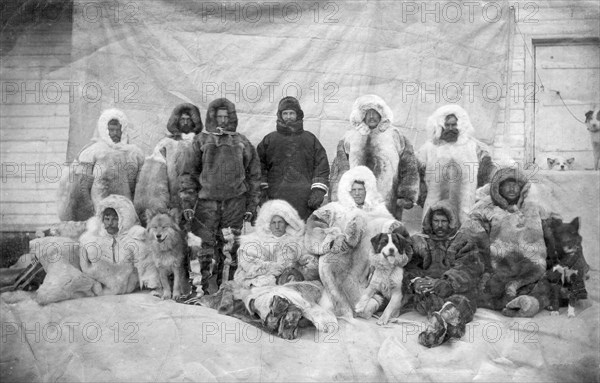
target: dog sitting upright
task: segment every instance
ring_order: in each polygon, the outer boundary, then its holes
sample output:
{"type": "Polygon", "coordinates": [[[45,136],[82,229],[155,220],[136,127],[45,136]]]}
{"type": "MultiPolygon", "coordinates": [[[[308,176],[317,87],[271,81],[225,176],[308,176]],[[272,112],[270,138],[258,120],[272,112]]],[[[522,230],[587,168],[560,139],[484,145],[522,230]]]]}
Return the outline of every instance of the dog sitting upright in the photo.
{"type": "Polygon", "coordinates": [[[402,305],[402,284],[404,272],[403,267],[409,262],[412,255],[412,249],[410,246],[410,239],[397,232],[390,233],[380,233],[371,238],[372,250],[369,256],[370,265],[374,268],[369,284],[355,308],[356,313],[360,313],[364,312],[369,301],[376,292],[381,292],[383,296],[390,301],[376,324],[380,325],[385,325],[398,313],[402,305]]]}
{"type": "Polygon", "coordinates": [[[169,214],[159,213],[150,219],[147,229],[148,237],[155,265],[158,270],[162,287],[162,299],[169,299],[172,297],[175,300],[179,299],[183,294],[187,293],[188,284],[184,276],[184,266],[185,262],[184,247],[184,240],[180,229],[174,219],[169,214]],[[172,273],[174,276],[173,289],[171,289],[169,277],[172,273]]]}
{"type": "Polygon", "coordinates": [[[592,111],[588,111],[585,115],[585,123],[589,132],[590,132],[592,144],[594,159],[594,170],[598,170],[600,165],[600,109],[597,108],[592,111]]]}

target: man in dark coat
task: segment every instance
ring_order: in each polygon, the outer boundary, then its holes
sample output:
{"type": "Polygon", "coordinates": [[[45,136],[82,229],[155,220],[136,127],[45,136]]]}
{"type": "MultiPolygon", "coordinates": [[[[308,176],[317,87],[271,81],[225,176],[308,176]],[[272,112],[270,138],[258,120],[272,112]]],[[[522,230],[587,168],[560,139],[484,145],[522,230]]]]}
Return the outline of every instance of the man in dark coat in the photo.
{"type": "MultiPolygon", "coordinates": [[[[183,158],[177,158],[182,169],[180,180],[188,174],[199,180],[200,188],[195,210],[195,219],[202,223],[203,230],[193,233],[203,240],[204,255],[211,253],[221,271],[225,257],[222,251],[225,243],[224,232],[231,228],[237,235],[241,232],[244,220],[250,221],[255,216],[260,194],[260,163],[254,147],[246,137],[236,131],[238,122],[234,103],[224,98],[213,100],[209,105],[205,121],[207,129],[196,135],[191,148],[183,158]]],[[[203,288],[207,293],[208,281],[202,280],[203,288]]],[[[232,277],[235,270],[235,259],[232,265],[233,271],[228,274],[232,277]]],[[[220,271],[217,275],[217,284],[220,285],[221,278],[220,271]]]]}
{"type": "Polygon", "coordinates": [[[261,164],[262,175],[261,184],[263,199],[283,199],[290,203],[298,212],[302,219],[306,220],[313,211],[320,207],[328,190],[329,178],[329,164],[326,152],[315,135],[303,129],[303,120],[304,114],[298,101],[292,97],[284,97],[279,103],[277,114],[277,120],[276,131],[267,134],[259,144],[257,150],[261,164]]]}

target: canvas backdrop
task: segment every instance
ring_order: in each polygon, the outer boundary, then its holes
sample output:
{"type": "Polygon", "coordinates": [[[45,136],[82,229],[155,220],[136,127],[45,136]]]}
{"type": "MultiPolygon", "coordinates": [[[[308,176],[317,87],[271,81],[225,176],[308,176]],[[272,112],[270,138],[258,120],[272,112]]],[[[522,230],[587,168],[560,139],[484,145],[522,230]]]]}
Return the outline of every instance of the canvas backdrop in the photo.
{"type": "Polygon", "coordinates": [[[500,93],[506,77],[509,8],[506,1],[481,2],[337,1],[218,2],[182,1],[76,0],[74,6],[71,79],[80,95],[70,106],[71,126],[67,157],[72,160],[93,135],[99,114],[105,108],[116,107],[125,111],[133,124],[132,141],[148,153],[166,132],[166,123],[173,107],[181,102],[192,102],[199,106],[204,121],[208,103],[218,97],[226,97],[238,105],[239,130],[256,145],[265,134],[275,129],[277,102],[285,95],[298,96],[305,113],[305,128],[318,136],[332,161],[337,142],[348,128],[348,119],[354,99],[365,94],[378,94],[389,104],[394,114],[394,122],[417,148],[427,139],[424,130],[427,117],[439,106],[451,102],[460,103],[470,114],[479,139],[492,143],[500,107],[505,103],[500,93]]]}

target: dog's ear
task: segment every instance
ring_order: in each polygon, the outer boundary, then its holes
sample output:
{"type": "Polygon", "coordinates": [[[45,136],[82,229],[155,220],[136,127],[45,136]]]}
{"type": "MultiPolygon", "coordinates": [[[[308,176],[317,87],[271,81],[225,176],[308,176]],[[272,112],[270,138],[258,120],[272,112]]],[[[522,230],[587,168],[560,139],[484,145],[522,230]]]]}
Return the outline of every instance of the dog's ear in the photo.
{"type": "Polygon", "coordinates": [[[553,164],[557,161],[553,158],[547,158],[547,164],[549,169],[550,169],[555,165],[553,164]]]}
{"type": "Polygon", "coordinates": [[[589,110],[591,111],[586,112],[585,116],[586,118],[585,122],[587,123],[588,122],[593,118],[593,111],[589,110]]]}
{"type": "Polygon", "coordinates": [[[573,227],[577,233],[579,230],[579,217],[576,217],[568,224],[573,227]]]}
{"type": "Polygon", "coordinates": [[[146,209],[143,213],[146,224],[146,226],[149,224],[152,219],[157,213],[152,209],[146,209]]]}
{"type": "Polygon", "coordinates": [[[381,237],[386,234],[380,233],[378,234],[377,234],[371,238],[371,243],[373,248],[375,252],[376,253],[380,252],[381,248],[380,244],[381,242],[381,237]]]}
{"type": "Polygon", "coordinates": [[[566,162],[568,165],[572,165],[575,160],[575,159],[576,158],[572,157],[568,159],[567,158],[566,162]]]}

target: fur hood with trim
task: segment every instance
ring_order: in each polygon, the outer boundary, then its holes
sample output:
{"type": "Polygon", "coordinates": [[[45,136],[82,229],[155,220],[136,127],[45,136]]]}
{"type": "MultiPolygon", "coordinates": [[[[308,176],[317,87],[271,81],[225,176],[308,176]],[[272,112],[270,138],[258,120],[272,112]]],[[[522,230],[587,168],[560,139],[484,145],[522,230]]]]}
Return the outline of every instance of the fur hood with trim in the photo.
{"type": "Polygon", "coordinates": [[[129,144],[130,132],[131,128],[132,128],[128,119],[124,112],[116,108],[112,108],[103,111],[97,122],[97,128],[92,141],[101,141],[108,145],[109,147],[117,149],[129,144]],[[113,119],[118,120],[121,125],[121,140],[117,143],[113,142],[108,133],[108,122],[113,119]]]}
{"type": "Polygon", "coordinates": [[[256,232],[261,234],[268,235],[272,234],[269,227],[272,217],[276,215],[282,217],[287,223],[286,234],[298,237],[303,235],[305,227],[304,222],[300,217],[297,211],[286,201],[278,199],[274,200],[270,200],[262,205],[258,214],[256,222],[256,232]]]}
{"type": "Polygon", "coordinates": [[[530,184],[522,172],[515,168],[500,168],[493,176],[490,183],[490,188],[489,190],[491,199],[494,204],[505,210],[509,210],[510,206],[508,202],[504,197],[500,195],[500,184],[504,181],[511,178],[517,181],[520,188],[520,196],[516,206],[517,209],[522,207],[523,202],[527,195],[530,184]]]}
{"type": "Polygon", "coordinates": [[[218,108],[227,108],[229,120],[227,124],[226,130],[230,132],[236,132],[238,124],[238,120],[236,111],[235,104],[225,98],[221,98],[214,100],[209,104],[205,120],[206,128],[208,132],[217,132],[217,123],[216,116],[218,108]]]}
{"type": "Polygon", "coordinates": [[[431,206],[429,208],[425,214],[422,223],[423,233],[428,235],[432,235],[431,220],[432,212],[439,210],[442,210],[446,215],[449,221],[449,226],[450,232],[448,233],[448,237],[452,237],[459,230],[458,216],[455,210],[449,200],[442,200],[435,203],[431,206]]]}
{"type": "Polygon", "coordinates": [[[461,107],[455,104],[451,104],[449,105],[445,105],[437,109],[428,119],[426,127],[430,138],[435,145],[439,145],[442,132],[447,116],[451,115],[455,115],[458,121],[457,122],[458,136],[457,143],[461,144],[467,141],[473,134],[474,130],[467,112],[461,107]]]}
{"type": "Polygon", "coordinates": [[[376,95],[366,95],[360,97],[355,101],[349,118],[351,126],[355,129],[362,135],[368,135],[371,130],[365,123],[364,120],[367,110],[372,109],[376,110],[381,116],[381,120],[375,130],[383,132],[391,126],[393,119],[393,114],[391,108],[387,105],[383,99],[376,95]]]}
{"type": "Polygon", "coordinates": [[[118,216],[118,225],[119,229],[118,236],[128,234],[133,227],[140,224],[140,222],[135,210],[134,206],[131,200],[121,195],[112,194],[100,201],[98,208],[94,217],[88,221],[88,229],[90,224],[97,225],[97,233],[102,236],[111,236],[106,231],[102,223],[103,217],[103,213],[107,208],[111,208],[115,210],[118,216]]]}
{"type": "Polygon", "coordinates": [[[179,130],[179,119],[184,112],[190,114],[191,119],[194,125],[194,127],[190,133],[199,133],[202,131],[203,127],[201,116],[199,108],[195,105],[190,103],[183,103],[176,106],[173,110],[167,124],[167,130],[173,135],[175,136],[183,134],[179,130]]]}
{"type": "Polygon", "coordinates": [[[351,195],[350,191],[354,182],[359,181],[364,182],[366,193],[363,209],[366,213],[384,210],[387,215],[390,214],[385,207],[385,202],[382,197],[377,188],[377,181],[372,171],[365,166],[358,166],[348,170],[347,172],[343,174],[338,185],[338,202],[346,208],[358,208],[358,207],[351,195]]]}

